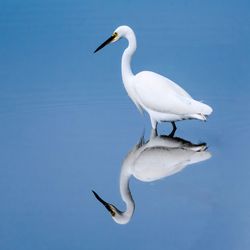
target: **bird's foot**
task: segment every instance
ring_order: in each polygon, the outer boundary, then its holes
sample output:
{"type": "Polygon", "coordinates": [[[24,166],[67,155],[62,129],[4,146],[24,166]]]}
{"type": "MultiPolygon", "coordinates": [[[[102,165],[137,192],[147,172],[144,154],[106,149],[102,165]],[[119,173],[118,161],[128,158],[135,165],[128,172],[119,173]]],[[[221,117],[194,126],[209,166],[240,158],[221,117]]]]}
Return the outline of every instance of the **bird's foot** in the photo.
{"type": "Polygon", "coordinates": [[[173,127],[173,128],[170,134],[169,133],[169,137],[174,137],[175,133],[177,129],[176,124],[175,126],[175,122],[171,122],[171,123],[173,127]]]}

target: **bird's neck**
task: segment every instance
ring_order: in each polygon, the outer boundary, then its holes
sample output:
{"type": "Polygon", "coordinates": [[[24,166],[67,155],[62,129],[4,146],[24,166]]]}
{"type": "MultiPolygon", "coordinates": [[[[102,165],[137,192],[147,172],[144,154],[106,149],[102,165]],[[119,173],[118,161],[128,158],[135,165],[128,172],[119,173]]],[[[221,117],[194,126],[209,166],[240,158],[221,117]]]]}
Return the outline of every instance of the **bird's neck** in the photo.
{"type": "Polygon", "coordinates": [[[134,53],[136,49],[136,38],[134,32],[130,32],[126,37],[128,41],[128,46],[125,50],[122,56],[122,62],[121,64],[122,78],[125,85],[134,75],[131,69],[131,60],[134,53]]]}
{"type": "Polygon", "coordinates": [[[126,205],[126,209],[123,213],[123,216],[127,217],[129,220],[132,216],[135,208],[135,204],[132,195],[130,191],[129,184],[129,180],[131,176],[130,172],[123,168],[121,173],[120,180],[120,192],[122,199],[125,203],[126,205]]]}

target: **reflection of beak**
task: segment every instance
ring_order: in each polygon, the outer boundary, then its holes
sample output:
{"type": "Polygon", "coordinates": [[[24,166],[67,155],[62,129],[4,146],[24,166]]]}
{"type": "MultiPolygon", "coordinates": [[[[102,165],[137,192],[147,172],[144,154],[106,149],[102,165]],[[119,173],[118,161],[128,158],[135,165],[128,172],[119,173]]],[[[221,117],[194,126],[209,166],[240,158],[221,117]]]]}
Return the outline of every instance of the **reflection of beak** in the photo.
{"type": "Polygon", "coordinates": [[[95,53],[110,43],[114,40],[116,40],[114,39],[118,36],[114,34],[110,37],[97,48],[94,52],[95,53]]]}
{"type": "Polygon", "coordinates": [[[110,212],[112,216],[115,216],[115,213],[111,205],[102,199],[96,192],[92,190],[93,193],[98,201],[102,203],[106,209],[110,212]]]}

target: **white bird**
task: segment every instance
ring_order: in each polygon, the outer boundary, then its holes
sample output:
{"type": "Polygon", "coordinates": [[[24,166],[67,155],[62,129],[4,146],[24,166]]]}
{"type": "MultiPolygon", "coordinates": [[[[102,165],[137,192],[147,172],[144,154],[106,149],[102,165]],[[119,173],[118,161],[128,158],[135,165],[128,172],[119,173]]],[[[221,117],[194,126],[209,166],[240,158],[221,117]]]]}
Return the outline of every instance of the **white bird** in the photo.
{"type": "Polygon", "coordinates": [[[192,143],[180,138],[165,136],[157,136],[156,130],[152,130],[151,137],[149,141],[145,143],[143,137],[142,137],[140,141],[127,155],[123,162],[120,175],[120,192],[122,199],[126,205],[126,210],[122,212],[115,206],[105,201],[94,191],[93,192],[95,196],[106,208],[111,214],[115,222],[119,224],[125,224],[129,222],[133,215],[135,208],[135,204],[129,186],[130,177],[133,176],[139,180],[145,182],[150,182],[158,180],[177,173],[184,169],[188,165],[209,159],[211,156],[210,152],[206,151],[207,147],[205,143],[197,144],[192,144],[192,143]]]}
{"type": "Polygon", "coordinates": [[[173,126],[173,129],[172,136],[176,129],[175,121],[178,121],[188,119],[193,119],[206,120],[206,117],[212,113],[212,108],[205,104],[195,100],[183,89],[178,85],[166,77],[150,71],[143,71],[135,75],[132,71],[131,66],[131,59],[137,47],[135,32],[129,26],[119,26],[110,37],[95,50],[94,53],[101,49],[110,43],[115,42],[122,38],[126,38],[128,41],[128,46],[125,50],[122,56],[121,66],[122,78],[126,91],[134,103],[140,111],[145,110],[150,116],[152,128],[156,130],[158,122],[171,122],[173,126]]]}

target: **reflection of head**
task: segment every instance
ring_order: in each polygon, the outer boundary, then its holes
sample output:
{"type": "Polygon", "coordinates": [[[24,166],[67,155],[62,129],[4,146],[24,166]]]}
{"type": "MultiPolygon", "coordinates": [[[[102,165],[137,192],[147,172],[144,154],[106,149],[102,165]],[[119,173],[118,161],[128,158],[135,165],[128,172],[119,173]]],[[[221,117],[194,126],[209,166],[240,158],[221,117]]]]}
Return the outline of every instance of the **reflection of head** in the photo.
{"type": "Polygon", "coordinates": [[[127,217],[126,212],[122,212],[113,205],[108,203],[101,198],[96,192],[92,190],[97,200],[99,200],[110,213],[115,222],[119,224],[127,224],[132,216],[128,216],[127,217]]]}

